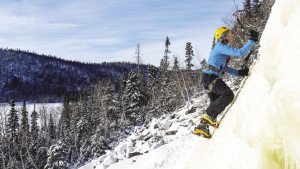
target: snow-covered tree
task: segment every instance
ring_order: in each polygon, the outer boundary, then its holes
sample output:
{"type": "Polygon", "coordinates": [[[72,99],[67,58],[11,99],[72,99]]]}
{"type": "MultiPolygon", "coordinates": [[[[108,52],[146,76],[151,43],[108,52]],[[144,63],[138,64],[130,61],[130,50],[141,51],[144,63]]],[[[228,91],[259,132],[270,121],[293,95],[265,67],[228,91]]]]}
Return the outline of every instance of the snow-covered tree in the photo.
{"type": "Polygon", "coordinates": [[[21,134],[23,137],[21,138],[24,138],[28,136],[29,132],[29,126],[28,117],[28,113],[26,107],[26,103],[24,100],[23,104],[21,116],[22,117],[21,120],[21,134]]]}
{"type": "Polygon", "coordinates": [[[119,116],[120,108],[120,104],[118,96],[115,92],[115,91],[114,87],[112,83],[108,83],[106,91],[104,96],[103,97],[103,103],[104,103],[107,116],[108,119],[110,124],[110,128],[112,127],[116,127],[119,116]]]}
{"type": "Polygon", "coordinates": [[[79,150],[80,151],[79,154],[79,160],[78,158],[79,163],[83,163],[93,157],[92,154],[91,150],[92,146],[91,148],[91,143],[89,138],[85,138],[87,139],[84,139],[84,141],[79,150]]]}
{"type": "Polygon", "coordinates": [[[23,168],[27,167],[28,163],[29,163],[28,158],[29,154],[28,156],[27,150],[29,150],[28,147],[30,138],[29,140],[29,136],[30,137],[29,133],[29,129],[28,114],[26,107],[26,103],[24,100],[23,103],[21,115],[21,120],[20,133],[19,138],[20,136],[20,148],[18,151],[19,157],[23,168]]]}
{"type": "Polygon", "coordinates": [[[43,146],[41,143],[36,152],[36,156],[32,156],[37,160],[34,161],[36,161],[35,165],[36,163],[36,168],[37,168],[41,169],[45,167],[47,163],[47,154],[49,147],[43,146]]]}
{"type": "MultiPolygon", "coordinates": [[[[91,137],[91,141],[90,152],[87,152],[93,157],[98,157],[104,154],[105,150],[110,149],[110,148],[107,143],[107,138],[105,137],[105,133],[104,128],[103,128],[100,126],[98,126],[96,130],[96,133],[91,137]]],[[[88,141],[87,143],[89,143],[88,141]]]]}
{"type": "Polygon", "coordinates": [[[61,141],[59,141],[55,144],[51,145],[47,153],[48,158],[47,159],[47,163],[44,168],[45,169],[68,169],[70,165],[67,157],[68,155],[67,148],[65,144],[61,141]]]}
{"type": "Polygon", "coordinates": [[[170,113],[175,110],[174,95],[173,90],[174,88],[173,83],[170,82],[170,79],[167,79],[161,83],[159,102],[160,102],[160,108],[161,114],[165,114],[170,113]]]}
{"type": "Polygon", "coordinates": [[[170,44],[171,44],[169,39],[167,36],[165,44],[165,49],[163,58],[161,60],[159,70],[161,75],[159,76],[164,77],[168,75],[168,72],[167,72],[169,68],[170,64],[169,58],[168,54],[172,52],[170,50],[169,48],[170,44]]]}
{"type": "Polygon", "coordinates": [[[179,57],[175,57],[174,59],[174,63],[172,69],[174,73],[178,73],[180,70],[178,58],[179,57]]]}
{"type": "Polygon", "coordinates": [[[137,72],[139,75],[140,71],[140,66],[142,59],[141,61],[141,57],[140,44],[137,44],[137,46],[135,58],[137,66],[137,72]]]}
{"type": "Polygon", "coordinates": [[[35,106],[34,104],[34,109],[32,113],[31,114],[31,123],[30,130],[31,142],[33,143],[37,143],[38,139],[38,133],[39,131],[37,123],[38,118],[38,114],[36,110],[35,111],[35,106]]]}
{"type": "Polygon", "coordinates": [[[186,65],[186,69],[190,71],[194,65],[192,63],[193,55],[194,57],[193,48],[191,42],[187,42],[185,50],[186,50],[185,57],[187,58],[185,59],[186,65]]]}
{"type": "Polygon", "coordinates": [[[19,129],[20,127],[19,122],[19,118],[17,113],[18,113],[15,108],[15,101],[13,100],[11,100],[10,105],[10,110],[8,116],[6,127],[6,136],[7,136],[10,143],[10,146],[13,147],[17,146],[17,145],[19,142],[18,138],[19,136],[19,129]]]}
{"type": "Polygon", "coordinates": [[[169,47],[170,43],[168,36],[166,39],[165,46],[165,51],[163,59],[162,58],[160,63],[159,70],[159,81],[158,79],[159,87],[158,85],[159,95],[158,99],[159,101],[159,108],[160,114],[168,113],[174,109],[173,101],[172,88],[169,69],[169,64],[170,66],[169,60],[168,53],[170,53],[169,47]]]}
{"type": "Polygon", "coordinates": [[[49,126],[48,124],[49,128],[49,136],[52,142],[53,141],[56,139],[56,127],[53,119],[52,114],[50,114],[49,119],[49,126]]]}
{"type": "Polygon", "coordinates": [[[144,112],[143,110],[147,104],[147,96],[144,88],[141,81],[140,81],[138,77],[135,73],[131,72],[126,82],[126,86],[124,90],[123,97],[125,113],[126,113],[126,118],[128,118],[134,125],[135,123],[144,121],[144,112]]]}
{"type": "Polygon", "coordinates": [[[147,72],[147,84],[146,84],[148,100],[147,106],[145,112],[147,112],[147,114],[145,114],[146,121],[150,122],[149,121],[153,118],[151,117],[158,117],[159,115],[159,99],[158,101],[159,93],[160,93],[158,89],[159,85],[160,86],[158,82],[159,82],[158,77],[158,69],[155,67],[151,65],[148,65],[147,72]]]}
{"type": "Polygon", "coordinates": [[[69,142],[71,139],[70,133],[71,133],[70,129],[71,117],[71,110],[69,100],[68,98],[65,98],[63,105],[61,116],[60,122],[59,125],[59,134],[61,139],[67,142],[69,142]]]}

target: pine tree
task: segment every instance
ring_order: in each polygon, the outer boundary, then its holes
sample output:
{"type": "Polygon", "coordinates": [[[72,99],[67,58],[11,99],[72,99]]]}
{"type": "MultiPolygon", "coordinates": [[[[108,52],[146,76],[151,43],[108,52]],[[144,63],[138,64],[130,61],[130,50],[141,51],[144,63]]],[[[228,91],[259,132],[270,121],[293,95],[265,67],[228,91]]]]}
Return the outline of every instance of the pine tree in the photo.
{"type": "Polygon", "coordinates": [[[190,62],[192,61],[194,55],[193,50],[193,48],[191,42],[187,42],[185,50],[186,50],[186,55],[185,53],[186,61],[185,59],[186,64],[186,68],[189,72],[191,70],[194,65],[190,62]]]}
{"type": "Polygon", "coordinates": [[[30,135],[29,134],[29,128],[28,117],[28,113],[26,107],[26,103],[24,100],[23,103],[21,115],[21,119],[20,136],[20,145],[19,156],[22,162],[23,167],[26,167],[29,162],[28,160],[28,156],[27,152],[29,143],[28,143],[30,135]]]}
{"type": "Polygon", "coordinates": [[[140,70],[141,58],[140,45],[138,42],[137,46],[135,58],[136,59],[137,67],[138,71],[137,69],[138,74],[140,74],[140,70]]]}
{"type": "Polygon", "coordinates": [[[71,140],[71,135],[70,137],[71,131],[70,132],[71,122],[71,110],[69,100],[66,96],[63,103],[62,114],[61,112],[61,117],[59,125],[59,135],[61,139],[67,143],[71,140]]]}
{"type": "Polygon", "coordinates": [[[94,131],[91,125],[92,124],[91,115],[92,112],[91,109],[90,101],[84,96],[85,97],[81,97],[76,107],[74,108],[78,109],[74,111],[74,115],[78,117],[72,117],[72,123],[74,123],[72,129],[73,134],[74,132],[74,142],[76,149],[76,154],[74,154],[73,160],[76,160],[82,163],[86,161],[91,157],[89,152],[87,152],[88,151],[90,150],[89,147],[83,147],[88,149],[89,150],[83,150],[86,151],[85,153],[80,152],[82,151],[82,146],[84,145],[86,146],[90,139],[90,137],[94,131]],[[74,120],[78,118],[80,119],[76,120],[74,120]]]}
{"type": "Polygon", "coordinates": [[[144,106],[147,105],[147,97],[141,82],[138,77],[135,73],[131,72],[129,75],[128,79],[126,82],[126,86],[124,90],[123,96],[125,113],[126,113],[126,118],[127,118],[134,124],[136,124],[139,120],[140,122],[144,120],[143,118],[144,118],[142,113],[144,113],[143,110],[144,106]]]}
{"type": "Polygon", "coordinates": [[[79,106],[81,106],[77,109],[79,109],[80,118],[76,124],[76,135],[78,142],[79,143],[75,143],[80,147],[86,139],[90,137],[91,136],[93,131],[92,120],[91,113],[92,113],[90,108],[92,107],[89,100],[86,96],[83,96],[80,101],[79,106]]]}
{"type": "Polygon", "coordinates": [[[170,66],[169,60],[168,53],[170,53],[169,46],[170,46],[170,42],[168,37],[166,38],[165,47],[165,51],[163,59],[162,58],[160,63],[159,70],[159,82],[158,80],[159,86],[158,88],[159,92],[158,100],[159,102],[159,109],[160,113],[158,114],[163,114],[169,112],[173,110],[172,105],[173,107],[173,99],[171,86],[172,86],[170,82],[171,82],[169,68],[169,64],[170,66]]]}
{"type": "Polygon", "coordinates": [[[175,89],[174,87],[174,83],[171,83],[169,79],[168,79],[164,81],[160,84],[160,95],[159,99],[160,107],[161,114],[165,114],[170,113],[175,110],[174,94],[173,91],[175,89]]]}
{"type": "Polygon", "coordinates": [[[107,116],[110,126],[109,128],[114,127],[116,127],[118,118],[119,118],[118,112],[120,112],[120,103],[118,98],[115,92],[115,91],[114,87],[112,83],[108,83],[107,87],[103,100],[104,104],[106,108],[105,109],[107,112],[107,116]]]}
{"type": "Polygon", "coordinates": [[[91,145],[89,149],[90,149],[90,152],[88,152],[93,158],[98,157],[104,154],[104,150],[110,149],[110,148],[107,143],[106,140],[104,128],[103,128],[100,126],[98,126],[96,130],[96,132],[91,138],[91,145]]]}
{"type": "Polygon", "coordinates": [[[55,124],[53,120],[52,114],[50,114],[49,121],[49,134],[51,141],[54,141],[56,137],[56,133],[55,124]]]}
{"type": "Polygon", "coordinates": [[[49,147],[48,149],[48,144],[46,148],[46,145],[40,145],[37,150],[36,155],[37,156],[33,156],[36,160],[36,168],[42,169],[46,166],[47,162],[47,154],[49,147]]]}
{"type": "Polygon", "coordinates": [[[82,164],[91,158],[92,158],[91,145],[90,139],[89,138],[85,138],[85,139],[79,150],[79,158],[78,160],[80,164],[82,164]]]}
{"type": "Polygon", "coordinates": [[[178,73],[180,70],[179,64],[178,57],[175,57],[174,59],[174,63],[173,68],[172,68],[175,73],[178,73]]]}
{"type": "Polygon", "coordinates": [[[24,100],[22,110],[21,126],[21,130],[20,135],[21,133],[21,139],[24,140],[25,140],[26,145],[27,143],[27,139],[29,135],[29,129],[28,114],[26,107],[26,103],[24,100]]]}
{"type": "Polygon", "coordinates": [[[35,109],[35,105],[34,104],[34,109],[32,113],[31,114],[31,118],[30,133],[29,138],[30,136],[29,143],[29,149],[30,155],[29,153],[30,158],[29,162],[29,168],[36,168],[34,167],[40,163],[37,159],[41,157],[37,154],[38,152],[39,146],[38,142],[39,142],[38,134],[39,130],[37,123],[38,115],[35,109]]]}
{"type": "Polygon", "coordinates": [[[67,149],[66,145],[61,141],[58,141],[58,142],[50,147],[47,153],[48,158],[47,159],[47,163],[44,168],[45,169],[68,169],[70,165],[67,156],[68,156],[67,149]]]}
{"type": "Polygon", "coordinates": [[[172,69],[172,80],[173,78],[172,84],[173,88],[172,92],[174,96],[173,99],[176,105],[178,105],[182,102],[183,102],[184,95],[183,92],[184,91],[182,81],[182,72],[180,70],[179,64],[178,57],[175,57],[172,69]]]}
{"type": "Polygon", "coordinates": [[[17,145],[19,142],[18,138],[19,132],[19,118],[16,110],[15,109],[15,101],[13,100],[11,100],[10,105],[11,108],[9,113],[8,116],[8,120],[6,126],[6,132],[8,139],[9,139],[11,148],[17,146],[17,145]]]}
{"type": "Polygon", "coordinates": [[[159,85],[158,84],[157,74],[158,72],[157,68],[151,65],[148,65],[147,68],[147,79],[145,87],[146,85],[147,90],[146,90],[148,98],[148,104],[147,104],[145,112],[148,112],[145,114],[145,118],[146,122],[149,122],[152,118],[153,117],[158,117],[158,109],[159,101],[157,100],[158,96],[158,92],[159,93],[157,89],[159,85]]]}
{"type": "Polygon", "coordinates": [[[165,49],[164,56],[161,60],[159,69],[160,69],[161,78],[162,77],[164,77],[168,75],[167,71],[168,71],[170,65],[169,58],[168,54],[172,52],[169,50],[170,42],[169,38],[167,36],[165,44],[165,49]]]}
{"type": "Polygon", "coordinates": [[[35,105],[34,104],[34,109],[32,113],[31,114],[31,130],[30,128],[31,141],[34,145],[35,144],[38,142],[38,133],[39,131],[37,123],[38,115],[35,109],[35,105]]]}

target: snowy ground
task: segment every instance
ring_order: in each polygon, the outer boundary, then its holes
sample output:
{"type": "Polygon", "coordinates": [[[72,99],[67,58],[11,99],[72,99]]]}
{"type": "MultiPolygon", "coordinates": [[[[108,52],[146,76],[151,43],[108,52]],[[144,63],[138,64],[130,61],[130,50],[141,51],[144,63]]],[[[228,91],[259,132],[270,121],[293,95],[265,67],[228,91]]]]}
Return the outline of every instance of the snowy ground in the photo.
{"type": "MultiPolygon", "coordinates": [[[[104,155],[99,158],[94,160],[81,168],[82,169],[87,169],[94,168],[95,165],[98,168],[106,168],[110,166],[118,161],[123,161],[126,163],[139,158],[143,158],[149,154],[156,151],[160,149],[159,147],[165,148],[165,147],[173,144],[179,140],[186,138],[191,132],[197,123],[199,123],[199,117],[204,108],[200,106],[195,113],[187,114],[188,106],[184,107],[170,115],[165,115],[158,119],[153,119],[149,125],[145,126],[136,127],[132,133],[132,134],[120,143],[118,145],[113,151],[109,151],[104,155]],[[129,161],[125,160],[129,158],[129,161]]],[[[193,105],[201,104],[202,106],[207,100],[207,98],[202,96],[200,98],[193,100],[194,104],[193,105]]],[[[174,147],[173,151],[176,151],[176,148],[174,147]]],[[[167,157],[168,153],[164,155],[167,157]]],[[[170,149],[167,151],[171,151],[170,149]]]]}
{"type": "Polygon", "coordinates": [[[220,127],[210,140],[195,136],[189,133],[192,128],[193,123],[197,122],[199,114],[195,113],[187,116],[183,115],[184,110],[175,113],[175,117],[165,117],[171,124],[165,123],[161,123],[162,119],[152,123],[149,128],[142,131],[135,131],[139,135],[134,135],[123,142],[114,151],[106,153],[107,155],[93,161],[82,168],[83,169],[101,168],[116,169],[152,169],[156,168],[173,169],[198,169],[202,168],[209,169],[227,169],[232,168],[245,169],[262,168],[271,169],[288,168],[295,169],[300,168],[300,87],[300,80],[297,74],[300,72],[300,56],[299,52],[300,40],[300,0],[276,0],[275,4],[261,40],[260,56],[251,70],[251,74],[242,89],[235,103],[226,115],[220,127]],[[149,145],[149,140],[154,139],[158,134],[164,135],[162,139],[166,142],[160,146],[153,148],[153,144],[149,145]],[[146,151],[141,155],[126,159],[128,152],[133,152],[133,148],[141,148],[146,151]],[[167,136],[166,131],[173,127],[177,129],[177,133],[173,135],[167,136]],[[143,135],[147,136],[147,130],[154,132],[148,140],[144,137],[139,136],[143,135]],[[142,144],[137,146],[130,142],[130,140],[135,140],[135,144],[142,144]],[[123,155],[125,160],[117,157],[123,155]],[[154,128],[156,122],[159,128],[154,128]],[[185,123],[188,126],[180,126],[185,123]],[[163,129],[164,125],[168,129],[163,129]],[[178,119],[185,119],[181,121],[178,119]]]}

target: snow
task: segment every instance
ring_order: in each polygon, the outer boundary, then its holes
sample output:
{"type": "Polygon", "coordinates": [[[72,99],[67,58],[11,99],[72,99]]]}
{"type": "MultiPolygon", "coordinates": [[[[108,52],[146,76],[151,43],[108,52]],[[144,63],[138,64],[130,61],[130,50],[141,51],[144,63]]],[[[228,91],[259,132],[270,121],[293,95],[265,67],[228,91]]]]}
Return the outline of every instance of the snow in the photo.
{"type": "MultiPolygon", "coordinates": [[[[300,45],[300,0],[277,0],[274,5],[268,22],[261,39],[258,59],[254,64],[250,71],[250,75],[242,89],[236,101],[229,110],[221,124],[219,129],[214,134],[212,139],[207,139],[190,134],[190,132],[198,121],[199,114],[195,113],[184,115],[186,108],[174,113],[175,118],[169,119],[154,119],[147,129],[139,133],[137,132],[127,140],[135,141],[136,144],[133,150],[147,151],[141,155],[120,161],[109,166],[108,169],[198,169],[202,168],[209,169],[229,169],[233,168],[246,169],[256,169],[263,168],[267,169],[292,168],[300,168],[300,87],[300,79],[296,76],[300,71],[300,58],[298,49],[300,45]],[[155,133],[155,130],[159,131],[163,137],[154,141],[155,136],[150,133],[155,133]],[[174,135],[167,135],[167,130],[173,130],[178,132],[174,135]],[[164,126],[167,122],[167,120],[173,124],[166,129],[164,126]],[[151,137],[145,142],[145,137],[141,137],[144,133],[151,137]],[[155,146],[160,143],[162,142],[160,146],[155,146]]],[[[203,98],[199,98],[196,102],[203,101],[203,98]]],[[[89,169],[86,165],[81,169],[89,169]]],[[[116,154],[119,151],[113,151],[112,154],[116,154]]],[[[99,164],[95,164],[99,168],[99,164]]]]}

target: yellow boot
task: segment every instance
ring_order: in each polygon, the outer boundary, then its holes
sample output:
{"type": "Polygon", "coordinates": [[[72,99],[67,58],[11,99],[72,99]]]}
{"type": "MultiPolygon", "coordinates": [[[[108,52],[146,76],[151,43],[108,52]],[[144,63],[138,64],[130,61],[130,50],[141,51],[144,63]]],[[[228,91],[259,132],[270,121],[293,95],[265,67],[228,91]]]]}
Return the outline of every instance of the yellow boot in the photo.
{"type": "Polygon", "coordinates": [[[211,135],[209,130],[209,126],[206,124],[201,124],[201,123],[196,127],[195,128],[193,132],[193,134],[197,135],[201,135],[206,138],[211,138],[211,135]]]}
{"type": "Polygon", "coordinates": [[[201,119],[201,123],[206,124],[207,123],[212,126],[216,128],[220,127],[219,126],[219,122],[218,122],[214,119],[208,115],[206,114],[202,114],[201,119]]]}

